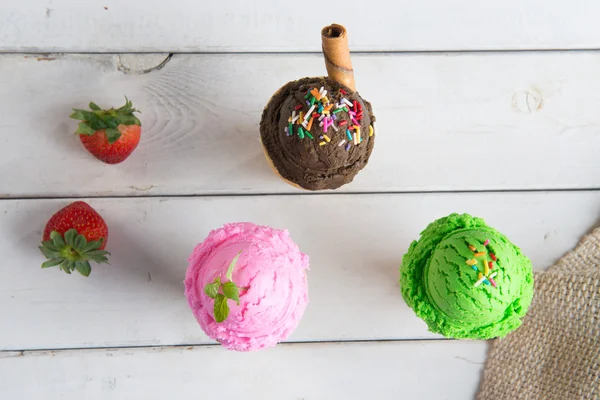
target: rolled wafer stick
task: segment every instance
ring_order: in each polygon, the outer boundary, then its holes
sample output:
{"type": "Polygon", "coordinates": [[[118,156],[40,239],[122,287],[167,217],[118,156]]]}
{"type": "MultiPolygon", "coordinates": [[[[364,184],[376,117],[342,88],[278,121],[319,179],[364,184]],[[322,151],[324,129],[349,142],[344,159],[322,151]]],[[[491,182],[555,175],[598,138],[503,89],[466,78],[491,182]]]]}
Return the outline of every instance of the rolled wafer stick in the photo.
{"type": "Polygon", "coordinates": [[[322,39],[322,49],[329,78],[330,78],[356,91],[354,76],[350,55],[346,30],[343,26],[337,24],[333,24],[322,29],[321,33],[322,39]]]}

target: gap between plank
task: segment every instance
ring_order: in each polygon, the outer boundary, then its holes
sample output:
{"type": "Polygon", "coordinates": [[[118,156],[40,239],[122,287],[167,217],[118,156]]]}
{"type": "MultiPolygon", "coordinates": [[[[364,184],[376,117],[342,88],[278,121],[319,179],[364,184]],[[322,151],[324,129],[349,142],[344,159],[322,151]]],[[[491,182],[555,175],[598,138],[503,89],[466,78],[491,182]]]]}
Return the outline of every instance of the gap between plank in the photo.
{"type": "MultiPolygon", "coordinates": [[[[111,346],[75,347],[53,348],[10,349],[0,350],[0,358],[2,358],[4,353],[21,353],[21,355],[28,353],[56,352],[69,351],[107,350],[149,349],[155,348],[160,349],[168,349],[210,347],[218,347],[222,345],[215,343],[203,344],[185,343],[184,344],[168,345],[147,345],[111,346]]],[[[277,346],[303,345],[326,344],[350,344],[373,343],[418,342],[432,342],[455,341],[458,339],[442,338],[425,338],[403,339],[377,339],[373,340],[363,339],[338,340],[308,341],[289,341],[278,343],[277,346]]]]}
{"type": "MultiPolygon", "coordinates": [[[[234,51],[212,52],[186,52],[167,50],[155,50],[146,52],[126,51],[116,52],[72,51],[42,51],[38,49],[38,51],[29,51],[25,50],[13,51],[0,51],[0,56],[5,55],[111,55],[130,54],[134,55],[155,54],[170,54],[171,56],[184,55],[292,55],[322,55],[321,51],[292,51],[288,52],[274,51],[234,51]]],[[[522,53],[551,53],[580,52],[599,52],[600,48],[581,48],[577,49],[561,48],[554,49],[497,49],[475,50],[390,50],[358,51],[352,51],[352,55],[412,55],[477,54],[499,54],[522,53]]]]}
{"type": "Polygon", "coordinates": [[[270,196],[274,197],[283,196],[327,196],[334,195],[338,196],[349,195],[357,196],[364,195],[399,195],[422,194],[468,194],[501,193],[535,193],[574,192],[593,192],[600,191],[600,187],[596,188],[565,188],[543,189],[492,189],[470,190],[442,190],[420,191],[374,191],[352,192],[303,192],[293,193],[289,192],[275,193],[260,192],[254,193],[217,193],[195,194],[159,194],[121,195],[73,195],[51,196],[28,196],[0,197],[0,201],[52,200],[71,199],[120,199],[127,198],[131,199],[144,198],[178,198],[227,197],[263,197],[270,196]]]}

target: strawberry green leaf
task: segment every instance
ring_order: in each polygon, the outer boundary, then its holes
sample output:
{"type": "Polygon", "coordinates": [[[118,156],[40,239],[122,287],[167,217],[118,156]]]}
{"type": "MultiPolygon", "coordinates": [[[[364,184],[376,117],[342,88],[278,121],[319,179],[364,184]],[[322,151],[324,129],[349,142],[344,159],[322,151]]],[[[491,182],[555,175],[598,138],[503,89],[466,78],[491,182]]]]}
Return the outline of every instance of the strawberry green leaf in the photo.
{"type": "Polygon", "coordinates": [[[119,139],[121,135],[121,133],[118,129],[114,128],[109,128],[104,132],[106,132],[106,136],[109,143],[111,144],[113,143],[119,139]]]}
{"type": "Polygon", "coordinates": [[[73,229],[69,229],[64,235],[64,239],[66,243],[69,247],[74,247],[75,239],[76,238],[78,234],[77,230],[73,229]]]}
{"type": "Polygon", "coordinates": [[[95,111],[101,111],[102,109],[97,105],[93,102],[90,102],[89,104],[89,108],[95,111]]]}
{"type": "Polygon", "coordinates": [[[72,262],[66,261],[65,262],[61,264],[61,269],[68,274],[71,274],[72,269],[71,268],[72,262]]]}
{"type": "Polygon", "coordinates": [[[62,258],[54,258],[52,259],[51,259],[42,263],[41,268],[47,268],[56,266],[62,263],[65,260],[62,258]]]}
{"type": "Polygon", "coordinates": [[[88,261],[77,261],[79,262],[75,262],[75,267],[80,274],[86,277],[90,276],[91,271],[91,267],[88,261]]]}
{"type": "Polygon", "coordinates": [[[89,114],[89,118],[88,122],[92,129],[97,130],[107,129],[109,127],[107,123],[99,116],[94,112],[90,113],[89,114]]]}
{"type": "Polygon", "coordinates": [[[217,294],[215,298],[214,307],[215,322],[219,323],[224,321],[227,319],[229,312],[229,308],[226,297],[222,294],[217,294]]]}
{"type": "Polygon", "coordinates": [[[213,299],[215,299],[218,293],[219,288],[219,284],[217,283],[209,283],[204,287],[204,291],[206,295],[213,299]]]}
{"type": "Polygon", "coordinates": [[[239,300],[239,290],[237,286],[232,282],[227,282],[223,284],[223,293],[226,298],[233,300],[239,305],[240,301],[239,300]]]}
{"type": "Polygon", "coordinates": [[[233,270],[234,269],[241,254],[242,250],[240,250],[231,262],[229,266],[227,271],[226,276],[230,281],[232,280],[232,276],[233,270]]]}
{"type": "Polygon", "coordinates": [[[55,246],[60,250],[64,248],[65,246],[65,242],[61,234],[57,231],[52,231],[50,235],[54,245],[55,246]]]}
{"type": "Polygon", "coordinates": [[[74,248],[79,252],[83,252],[87,246],[87,239],[82,235],[77,235],[74,242],[74,248]]]}
{"type": "Polygon", "coordinates": [[[70,118],[83,121],[89,121],[90,116],[91,112],[89,111],[78,109],[73,109],[74,112],[70,115],[70,118]]]}
{"type": "Polygon", "coordinates": [[[132,114],[128,114],[130,115],[124,115],[120,117],[120,123],[124,125],[136,125],[140,126],[141,124],[140,120],[134,115],[132,114]]]}
{"type": "Polygon", "coordinates": [[[54,250],[44,245],[40,246],[39,247],[39,248],[43,255],[48,259],[58,258],[61,257],[61,253],[57,250],[54,250]]]}
{"type": "Polygon", "coordinates": [[[86,252],[99,249],[101,247],[104,240],[103,238],[98,239],[100,240],[94,241],[89,241],[87,245],[83,251],[86,252]]]}
{"type": "Polygon", "coordinates": [[[96,131],[90,127],[88,122],[81,122],[78,124],[78,128],[75,133],[76,134],[93,135],[96,131]]]}

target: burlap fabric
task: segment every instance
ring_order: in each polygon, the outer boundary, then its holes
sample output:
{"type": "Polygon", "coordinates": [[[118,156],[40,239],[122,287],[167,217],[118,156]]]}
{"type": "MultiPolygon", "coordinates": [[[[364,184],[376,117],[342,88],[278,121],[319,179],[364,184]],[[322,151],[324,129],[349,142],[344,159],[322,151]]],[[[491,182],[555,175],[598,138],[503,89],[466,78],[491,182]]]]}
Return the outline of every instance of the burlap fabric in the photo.
{"type": "Polygon", "coordinates": [[[564,256],[557,264],[546,271],[535,274],[535,293],[531,307],[521,327],[503,339],[497,339],[492,343],[479,389],[478,400],[514,400],[519,399],[538,400],[600,399],[600,227],[584,238],[575,249],[564,256]]]}

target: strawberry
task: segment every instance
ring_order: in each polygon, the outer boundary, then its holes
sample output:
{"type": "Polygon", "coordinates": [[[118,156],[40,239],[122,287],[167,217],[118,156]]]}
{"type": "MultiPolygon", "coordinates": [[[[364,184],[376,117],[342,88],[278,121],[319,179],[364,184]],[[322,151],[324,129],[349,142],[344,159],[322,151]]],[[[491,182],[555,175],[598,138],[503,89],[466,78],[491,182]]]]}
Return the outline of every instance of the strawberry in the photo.
{"type": "Polygon", "coordinates": [[[141,131],[141,123],[134,113],[140,111],[133,108],[132,102],[126,98],[126,104],[120,108],[104,110],[91,101],[89,105],[91,111],[76,109],[70,117],[81,121],[76,132],[85,148],[94,156],[105,163],[114,164],[124,161],[135,149],[140,141],[141,131]]]}
{"type": "Polygon", "coordinates": [[[69,274],[75,269],[85,276],[89,276],[91,269],[89,261],[104,263],[108,262],[106,255],[111,254],[104,250],[108,237],[108,229],[104,220],[93,208],[83,201],[76,201],[60,210],[51,217],[44,230],[41,251],[48,259],[42,265],[42,269],[60,265],[60,269],[69,274]]]}

